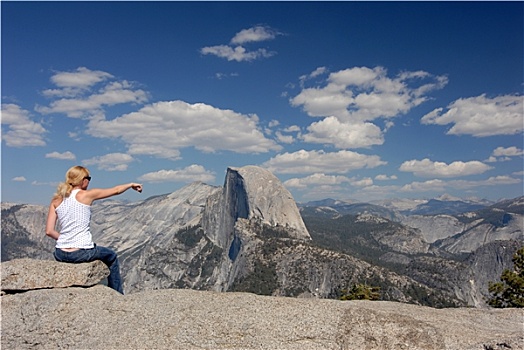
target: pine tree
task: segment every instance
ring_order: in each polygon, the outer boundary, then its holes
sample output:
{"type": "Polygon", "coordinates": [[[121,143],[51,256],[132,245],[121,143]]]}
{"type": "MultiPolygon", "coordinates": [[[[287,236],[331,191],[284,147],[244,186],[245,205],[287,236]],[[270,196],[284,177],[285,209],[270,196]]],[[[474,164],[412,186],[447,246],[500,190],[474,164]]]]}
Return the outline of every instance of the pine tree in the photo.
{"type": "Polygon", "coordinates": [[[342,290],[342,296],[338,299],[343,300],[379,300],[380,298],[379,287],[373,287],[366,284],[356,284],[349,290],[345,290],[347,289],[342,290]]]}
{"type": "Polygon", "coordinates": [[[508,269],[504,270],[500,278],[501,282],[494,283],[490,281],[488,289],[492,296],[488,301],[488,305],[498,308],[502,308],[511,307],[520,308],[524,307],[524,245],[515,253],[512,260],[514,264],[513,272],[508,269]]]}

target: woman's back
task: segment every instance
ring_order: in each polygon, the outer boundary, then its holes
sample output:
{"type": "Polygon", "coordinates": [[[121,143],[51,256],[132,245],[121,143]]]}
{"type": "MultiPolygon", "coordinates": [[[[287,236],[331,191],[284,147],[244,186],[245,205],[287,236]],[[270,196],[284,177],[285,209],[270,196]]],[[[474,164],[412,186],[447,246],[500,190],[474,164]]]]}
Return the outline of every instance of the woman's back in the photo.
{"type": "Polygon", "coordinates": [[[64,198],[60,204],[56,207],[56,211],[60,228],[60,235],[57,241],[56,248],[75,248],[88,249],[94,246],[90,230],[91,208],[90,206],[79,202],[76,198],[77,193],[81,190],[76,189],[71,192],[70,196],[64,198]]]}

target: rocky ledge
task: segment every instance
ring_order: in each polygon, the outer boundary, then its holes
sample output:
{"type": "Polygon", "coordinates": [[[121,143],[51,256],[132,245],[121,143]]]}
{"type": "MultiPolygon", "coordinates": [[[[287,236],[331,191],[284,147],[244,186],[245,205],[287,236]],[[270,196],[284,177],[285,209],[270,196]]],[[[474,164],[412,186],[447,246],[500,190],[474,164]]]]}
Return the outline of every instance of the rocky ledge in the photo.
{"type": "Polygon", "coordinates": [[[109,275],[109,270],[104,263],[100,261],[96,261],[89,263],[70,264],[46,260],[24,259],[16,259],[2,263],[2,269],[1,286],[2,294],[42,289],[74,287],[90,287],[99,283],[109,275]]]}
{"type": "Polygon", "coordinates": [[[2,263],[2,288],[6,294],[1,296],[2,316],[2,349],[212,349],[397,349],[524,349],[523,314],[521,309],[436,309],[407,304],[377,301],[346,301],[271,297],[242,293],[224,293],[177,289],[147,291],[123,296],[100,284],[91,287],[93,279],[86,283],[78,283],[91,274],[93,269],[104,271],[104,267],[96,263],[74,265],[24,259],[2,263]],[[33,283],[35,288],[19,288],[28,282],[38,280],[43,275],[55,276],[44,283],[33,283]],[[76,282],[63,283],[57,276],[75,276],[76,282]],[[74,269],[75,273],[61,273],[66,268],[74,269]],[[7,286],[16,285],[4,290],[4,280],[7,286]]]}

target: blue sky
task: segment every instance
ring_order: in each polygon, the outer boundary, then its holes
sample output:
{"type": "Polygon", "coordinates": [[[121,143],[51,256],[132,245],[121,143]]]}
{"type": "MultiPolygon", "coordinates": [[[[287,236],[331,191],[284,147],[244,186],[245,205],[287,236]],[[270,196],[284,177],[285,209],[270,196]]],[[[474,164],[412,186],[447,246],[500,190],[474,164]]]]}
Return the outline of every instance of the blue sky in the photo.
{"type": "Polygon", "coordinates": [[[88,167],[93,178],[90,187],[107,187],[126,182],[142,182],[144,194],[126,193],[122,198],[134,201],[174,191],[196,180],[222,186],[227,166],[260,165],[276,174],[299,202],[327,198],[367,201],[391,198],[430,198],[448,194],[455,197],[512,198],[523,195],[523,2],[87,2],[1,2],[2,201],[24,203],[47,204],[68,168],[79,163],[88,167]]]}

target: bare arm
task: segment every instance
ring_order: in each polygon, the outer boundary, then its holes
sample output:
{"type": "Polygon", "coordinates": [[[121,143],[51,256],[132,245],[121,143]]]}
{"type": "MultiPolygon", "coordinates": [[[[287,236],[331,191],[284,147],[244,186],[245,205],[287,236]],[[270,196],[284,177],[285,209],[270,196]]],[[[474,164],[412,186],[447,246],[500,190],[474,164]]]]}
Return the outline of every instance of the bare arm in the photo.
{"type": "Polygon", "coordinates": [[[51,204],[49,205],[49,209],[47,218],[46,227],[46,235],[56,240],[57,240],[60,234],[56,229],[57,217],[56,211],[56,207],[60,204],[60,200],[52,200],[51,204]]]}
{"type": "Polygon", "coordinates": [[[77,195],[77,200],[87,205],[91,205],[93,201],[110,197],[123,193],[131,188],[136,191],[140,193],[142,192],[142,185],[137,183],[130,183],[126,184],[118,185],[111,188],[101,189],[97,188],[83,191],[80,191],[77,195]]]}

